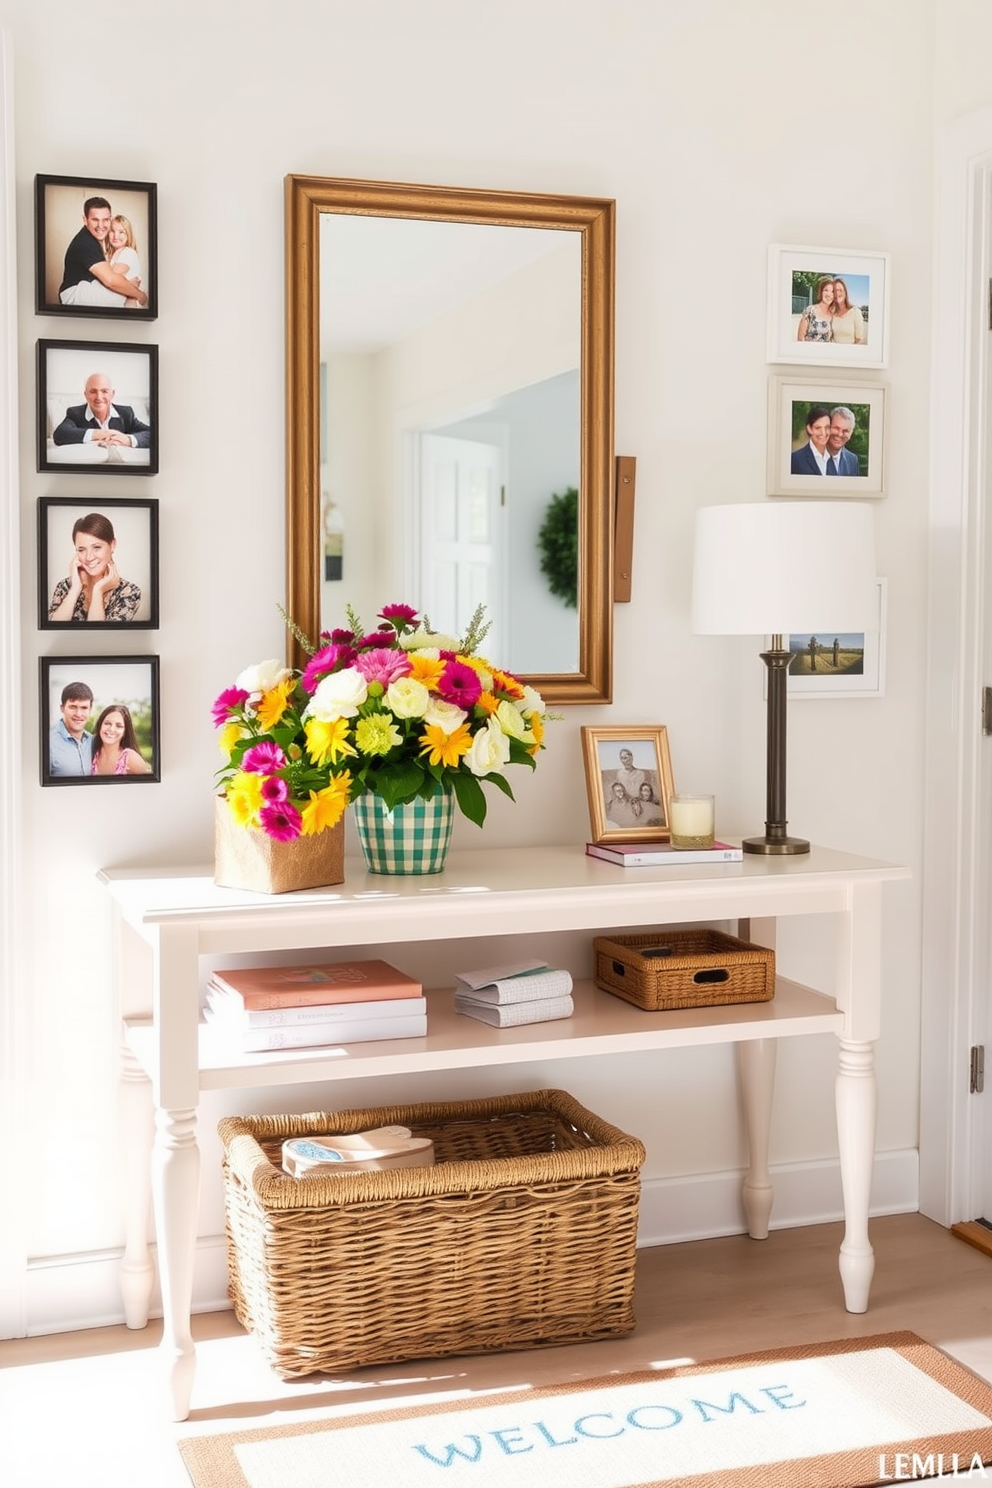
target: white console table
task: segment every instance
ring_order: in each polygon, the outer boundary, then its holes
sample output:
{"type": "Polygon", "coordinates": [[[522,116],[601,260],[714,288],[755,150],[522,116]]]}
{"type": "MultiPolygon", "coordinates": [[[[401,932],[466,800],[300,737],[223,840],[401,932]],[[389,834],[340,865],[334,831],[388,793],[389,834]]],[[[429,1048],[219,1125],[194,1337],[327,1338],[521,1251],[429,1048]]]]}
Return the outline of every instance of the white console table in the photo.
{"type": "Polygon", "coordinates": [[[146,1326],[154,1278],[146,1231],[149,1187],[154,1207],[164,1319],[163,1348],[175,1420],[187,1418],[196,1363],[189,1322],[199,1189],[197,1109],[202,1090],[262,1087],[730,1042],[737,1046],[750,1154],[742,1194],[751,1236],[766,1237],[772,1200],[767,1155],[777,1039],[832,1030],[840,1040],[836,1101],[845,1220],[839,1270],[848,1311],[866,1311],[874,1263],[868,1232],[876,1099],[872,1044],[879,1032],[881,891],[883,883],[909,876],[904,868],[821,848],[798,857],[747,857],[742,864],[623,869],[588,858],[580,846],[454,852],[442,876],[382,878],[349,859],[345,884],[274,897],[217,888],[210,870],[105,871],[100,875],[113,901],[116,974],[124,1032],[122,1086],[127,1154],[127,1230],[121,1285],[128,1327],[146,1326]],[[262,955],[304,948],[369,947],[443,939],[629,928],[737,920],[750,940],[772,946],[778,917],[811,914],[835,916],[836,969],[832,997],[779,977],[772,1002],[651,1014],[579,982],[572,1019],[500,1030],[453,1013],[450,989],[431,993],[426,1037],[321,1049],[238,1055],[218,1046],[199,1017],[200,956],[255,952],[262,955]],[[157,1117],[150,1164],[145,1111],[149,1079],[157,1117]]]}

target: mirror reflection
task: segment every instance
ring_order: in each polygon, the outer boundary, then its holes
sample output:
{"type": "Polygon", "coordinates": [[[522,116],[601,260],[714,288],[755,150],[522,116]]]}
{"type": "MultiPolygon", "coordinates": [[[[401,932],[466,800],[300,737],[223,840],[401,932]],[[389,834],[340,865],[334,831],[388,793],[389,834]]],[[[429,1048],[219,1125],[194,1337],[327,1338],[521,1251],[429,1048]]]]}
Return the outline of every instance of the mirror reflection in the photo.
{"type": "MultiPolygon", "coordinates": [[[[430,617],[433,628],[454,636],[464,633],[478,604],[485,603],[492,625],[486,647],[516,673],[577,672],[579,663],[578,610],[554,592],[542,567],[541,533],[554,496],[578,487],[580,478],[581,238],[574,232],[326,214],[320,223],[321,506],[324,549],[320,613],[323,628],[341,623],[347,601],[370,623],[386,595],[407,598],[430,617]]],[[[577,509],[559,543],[575,577],[577,558],[577,509]]]]}
{"type": "Polygon", "coordinates": [[[369,625],[382,605],[397,598],[416,605],[438,631],[462,634],[480,602],[492,623],[487,645],[514,672],[534,682],[551,702],[608,701],[611,657],[612,381],[612,202],[290,177],[287,182],[288,388],[288,609],[308,634],[343,623],[346,603],[369,625]]]}

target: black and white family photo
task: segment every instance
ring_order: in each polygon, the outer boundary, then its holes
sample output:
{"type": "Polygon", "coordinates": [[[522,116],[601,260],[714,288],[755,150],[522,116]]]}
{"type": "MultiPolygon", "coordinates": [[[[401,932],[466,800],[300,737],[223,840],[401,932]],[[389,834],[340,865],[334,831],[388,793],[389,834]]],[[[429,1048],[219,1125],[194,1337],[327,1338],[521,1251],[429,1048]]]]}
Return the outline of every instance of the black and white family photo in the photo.
{"type": "Polygon", "coordinates": [[[668,803],[673,787],[666,728],[632,726],[599,729],[584,727],[582,733],[589,807],[594,841],[629,839],[660,840],[669,836],[668,803]]]}

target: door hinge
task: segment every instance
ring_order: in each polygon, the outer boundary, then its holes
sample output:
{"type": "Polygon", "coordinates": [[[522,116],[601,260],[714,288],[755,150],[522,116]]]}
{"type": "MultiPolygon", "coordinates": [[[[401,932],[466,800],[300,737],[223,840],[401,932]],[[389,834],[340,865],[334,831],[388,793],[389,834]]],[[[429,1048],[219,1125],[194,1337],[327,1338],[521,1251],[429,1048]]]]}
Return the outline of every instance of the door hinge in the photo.
{"type": "Polygon", "coordinates": [[[984,1093],[984,1074],[985,1052],[983,1044],[971,1047],[970,1054],[970,1079],[969,1094],[984,1093]]]}
{"type": "Polygon", "coordinates": [[[982,731],[985,736],[992,735],[992,687],[984,686],[982,690],[982,731]]]}

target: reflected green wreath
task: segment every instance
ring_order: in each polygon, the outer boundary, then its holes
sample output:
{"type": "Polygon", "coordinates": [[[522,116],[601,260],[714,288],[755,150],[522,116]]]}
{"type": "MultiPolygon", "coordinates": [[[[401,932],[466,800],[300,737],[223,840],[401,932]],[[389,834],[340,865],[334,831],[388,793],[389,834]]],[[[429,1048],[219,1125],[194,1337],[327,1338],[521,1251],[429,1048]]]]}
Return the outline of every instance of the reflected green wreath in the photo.
{"type": "Polygon", "coordinates": [[[569,486],[563,493],[553,493],[538,535],[538,544],[541,555],[541,571],[547,578],[551,593],[573,609],[577,607],[578,554],[578,490],[569,486]]]}

